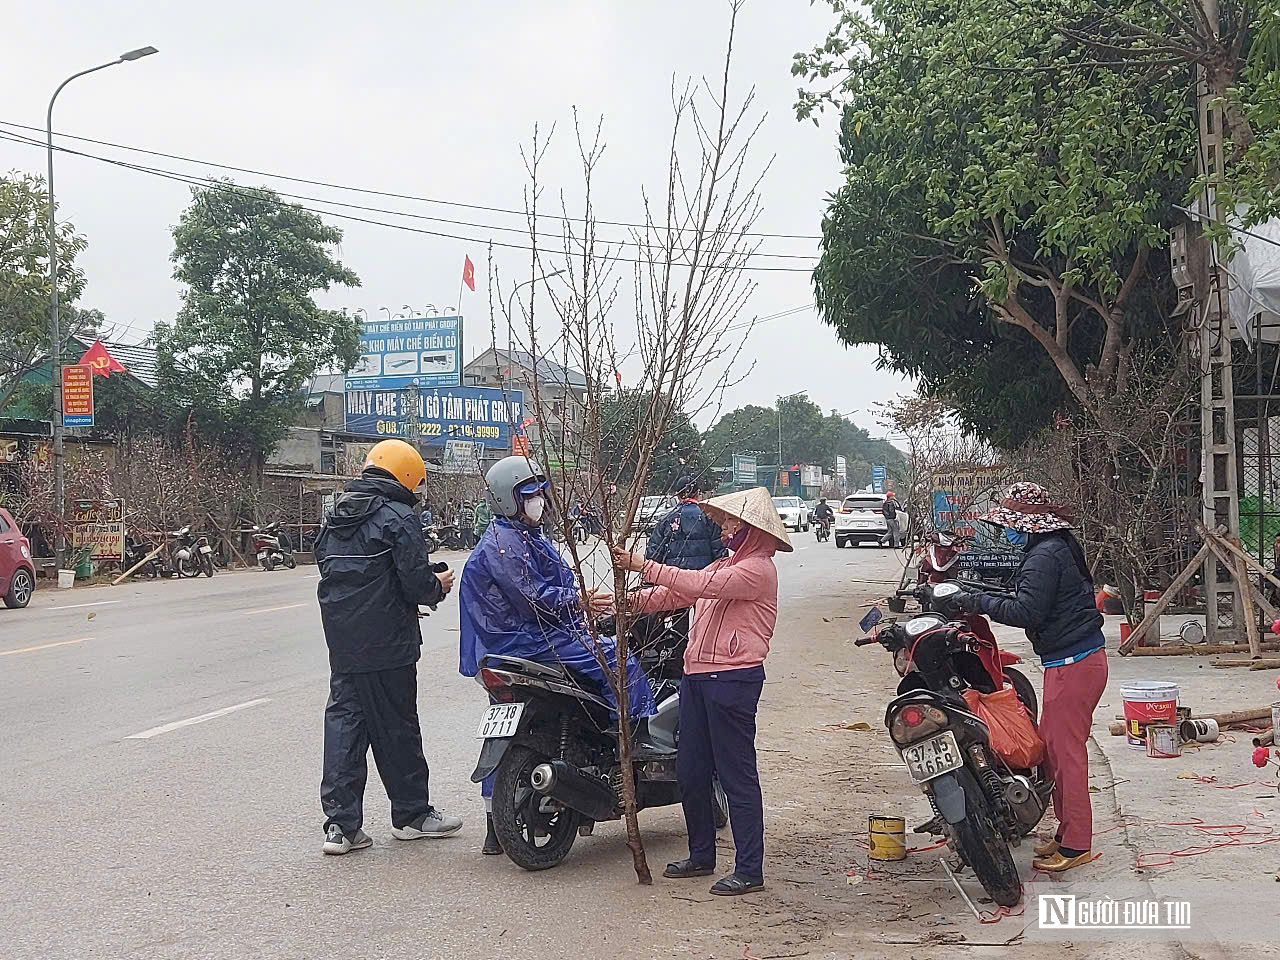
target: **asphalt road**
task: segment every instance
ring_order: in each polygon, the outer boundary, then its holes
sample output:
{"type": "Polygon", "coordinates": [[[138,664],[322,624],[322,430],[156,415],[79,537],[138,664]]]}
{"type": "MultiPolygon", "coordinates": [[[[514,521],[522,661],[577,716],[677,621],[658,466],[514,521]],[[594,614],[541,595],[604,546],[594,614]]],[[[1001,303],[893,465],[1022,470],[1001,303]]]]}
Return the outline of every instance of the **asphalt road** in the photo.
{"type": "MultiPolygon", "coordinates": [[[[502,858],[480,858],[484,808],[469,778],[478,748],[473,734],[486,700],[474,682],[457,675],[457,606],[449,601],[425,623],[419,699],[435,804],[467,820],[463,834],[445,841],[400,842],[391,838],[388,803],[372,767],[365,822],[376,846],[344,858],[323,858],[318,789],[327,663],[315,594],[316,568],[232,573],[201,580],[41,592],[27,611],[0,611],[0,813],[7,848],[0,862],[0,952],[5,958],[360,957],[551,957],[589,946],[593,955],[668,956],[676,939],[650,924],[682,908],[663,887],[637,888],[618,824],[603,825],[555,872],[528,875],[502,858]]],[[[811,534],[798,538],[799,552],[779,559],[787,605],[846,576],[855,553],[813,543],[811,534]]],[[[672,807],[643,816],[651,862],[657,867],[684,854],[682,817],[672,807]]]]}

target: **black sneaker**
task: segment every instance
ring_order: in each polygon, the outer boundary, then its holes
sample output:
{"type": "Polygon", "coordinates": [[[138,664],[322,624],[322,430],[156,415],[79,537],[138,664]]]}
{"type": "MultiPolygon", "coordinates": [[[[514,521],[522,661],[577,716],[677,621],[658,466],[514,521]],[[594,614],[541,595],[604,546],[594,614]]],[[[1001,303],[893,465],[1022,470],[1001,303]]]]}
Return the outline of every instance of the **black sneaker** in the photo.
{"type": "Polygon", "coordinates": [[[461,818],[448,816],[432,807],[423,816],[405,826],[393,828],[392,833],[395,838],[402,840],[412,840],[424,838],[443,838],[455,835],[462,829],[463,823],[461,818]]]}
{"type": "Polygon", "coordinates": [[[363,830],[358,829],[349,837],[338,824],[331,824],[326,833],[326,839],[322,848],[324,854],[337,856],[344,855],[354,850],[366,848],[372,845],[373,841],[363,830]]]}

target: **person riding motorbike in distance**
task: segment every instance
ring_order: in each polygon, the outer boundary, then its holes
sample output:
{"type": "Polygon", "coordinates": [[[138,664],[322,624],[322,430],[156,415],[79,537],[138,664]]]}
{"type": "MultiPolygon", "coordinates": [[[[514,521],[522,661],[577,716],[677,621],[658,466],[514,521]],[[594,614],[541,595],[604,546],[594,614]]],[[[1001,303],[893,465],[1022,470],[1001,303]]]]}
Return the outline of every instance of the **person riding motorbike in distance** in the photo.
{"type": "Polygon", "coordinates": [[[834,512],[824,496],[813,511],[812,519],[819,522],[824,521],[829,524],[833,522],[835,517],[834,512]]]}
{"type": "MultiPolygon", "coordinates": [[[[614,599],[607,591],[592,589],[581,591],[572,570],[543,531],[548,483],[540,467],[526,456],[509,456],[492,465],[485,477],[495,516],[464,567],[460,582],[460,674],[475,677],[481,661],[488,655],[503,655],[566,667],[575,676],[592,682],[616,712],[616,702],[601,657],[612,672],[617,669],[616,650],[612,637],[591,637],[584,617],[600,615],[612,609],[614,599]]],[[[628,657],[628,703],[632,720],[652,715],[656,708],[646,677],[635,657],[628,657]]],[[[487,834],[482,851],[486,855],[502,854],[491,817],[492,776],[481,785],[487,812],[487,834]]]]}

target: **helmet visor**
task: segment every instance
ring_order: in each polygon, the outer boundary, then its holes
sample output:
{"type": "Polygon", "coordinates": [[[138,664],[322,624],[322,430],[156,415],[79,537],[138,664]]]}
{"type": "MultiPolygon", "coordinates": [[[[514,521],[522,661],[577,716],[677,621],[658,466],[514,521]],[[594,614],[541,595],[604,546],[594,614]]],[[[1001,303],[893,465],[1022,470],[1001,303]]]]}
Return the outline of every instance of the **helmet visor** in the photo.
{"type": "Polygon", "coordinates": [[[539,475],[524,482],[515,488],[515,493],[522,497],[531,496],[546,490],[549,486],[548,481],[543,476],[539,475]]]}

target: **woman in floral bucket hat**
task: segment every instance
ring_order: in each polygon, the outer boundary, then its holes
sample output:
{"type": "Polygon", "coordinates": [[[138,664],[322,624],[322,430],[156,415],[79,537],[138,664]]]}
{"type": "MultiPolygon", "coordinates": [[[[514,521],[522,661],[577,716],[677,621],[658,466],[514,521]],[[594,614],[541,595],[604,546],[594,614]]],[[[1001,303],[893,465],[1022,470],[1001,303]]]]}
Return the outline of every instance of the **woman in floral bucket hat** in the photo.
{"type": "Polygon", "coordinates": [[[1046,746],[1048,771],[1054,780],[1053,804],[1060,826],[1054,839],[1035,847],[1035,868],[1058,873],[1091,861],[1092,817],[1088,783],[1087,745],[1094,711],[1106,686],[1108,674],[1101,618],[1094,601],[1094,587],[1083,549],[1071,530],[1071,511],[1053,502],[1047,490],[1036,483],[1023,482],[1012,485],[997,506],[981,519],[1005,528],[1011,542],[1024,544],[1025,555],[1016,580],[1016,595],[1010,599],[975,592],[962,596],[961,605],[967,612],[982,613],[1003,624],[1024,628],[1044,666],[1044,690],[1040,732],[1046,746]]]}

